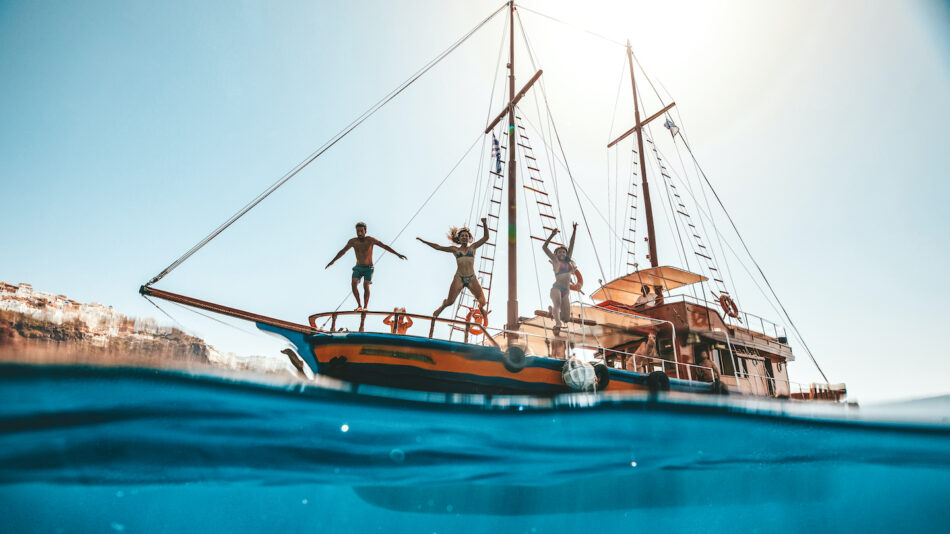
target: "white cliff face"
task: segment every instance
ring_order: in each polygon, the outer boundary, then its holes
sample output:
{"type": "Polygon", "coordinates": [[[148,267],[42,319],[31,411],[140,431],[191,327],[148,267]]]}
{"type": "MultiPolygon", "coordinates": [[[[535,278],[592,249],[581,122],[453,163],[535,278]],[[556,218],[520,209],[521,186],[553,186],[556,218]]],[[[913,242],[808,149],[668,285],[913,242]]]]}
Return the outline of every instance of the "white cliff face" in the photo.
{"type": "MultiPolygon", "coordinates": [[[[0,281],[0,310],[18,313],[33,319],[59,325],[72,322],[79,322],[85,338],[97,345],[105,346],[112,339],[118,338],[137,339],[148,339],[172,333],[173,328],[159,325],[154,318],[132,318],[122,315],[110,306],[97,303],[80,303],[65,296],[37,291],[28,283],[14,284],[0,281]]],[[[295,375],[295,370],[284,357],[260,356],[243,356],[232,353],[224,354],[207,345],[210,363],[235,370],[249,370],[268,373],[287,372],[295,375]]]]}
{"type": "Polygon", "coordinates": [[[111,307],[98,303],[83,303],[70,299],[64,295],[58,295],[34,290],[31,284],[23,283],[16,285],[0,281],[0,309],[19,313],[34,319],[45,321],[58,325],[68,322],[77,321],[83,324],[85,333],[91,336],[105,338],[144,335],[166,334],[171,332],[172,328],[159,326],[154,319],[131,319],[119,313],[111,307]]]}

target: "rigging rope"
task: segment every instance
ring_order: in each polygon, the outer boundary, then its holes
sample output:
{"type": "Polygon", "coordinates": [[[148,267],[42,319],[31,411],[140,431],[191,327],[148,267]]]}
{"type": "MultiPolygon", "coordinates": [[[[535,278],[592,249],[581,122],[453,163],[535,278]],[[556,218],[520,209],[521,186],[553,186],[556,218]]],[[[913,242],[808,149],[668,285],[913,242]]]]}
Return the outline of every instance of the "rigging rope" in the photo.
{"type": "MultiPolygon", "coordinates": [[[[484,134],[480,132],[470,146],[452,168],[423,202],[411,217],[389,243],[395,244],[395,243],[413,221],[425,207],[473,149],[484,134]]],[[[349,291],[334,310],[334,312],[338,311],[350,296],[349,291]]],[[[376,265],[387,255],[385,250],[380,253],[376,265]]],[[[324,326],[329,322],[329,318],[324,322],[324,326]]]]}
{"type": "Polygon", "coordinates": [[[472,29],[401,84],[358,117],[319,148],[246,205],[146,284],[150,286],[156,283],[189,258],[209,242],[292,178],[313,161],[328,150],[416,81],[457,48],[506,7],[506,3],[480,22],[472,29]]]}
{"type": "Polygon", "coordinates": [[[594,36],[624,48],[626,44],[576,25],[564,21],[551,16],[526,7],[522,5],[518,5],[518,11],[524,10],[549,19],[577,30],[594,36]]]}
{"type": "MultiPolygon", "coordinates": [[[[492,119],[491,115],[493,110],[494,94],[496,89],[501,58],[507,33],[509,20],[505,18],[502,35],[500,43],[494,71],[493,84],[491,90],[485,122],[486,124],[492,119]]],[[[473,215],[475,214],[476,199],[478,198],[478,192],[482,185],[482,181],[484,174],[483,167],[485,150],[484,149],[487,136],[483,137],[482,150],[480,157],[479,164],[476,170],[476,176],[469,216],[466,220],[466,226],[471,227],[473,215]]],[[[489,166],[493,163],[489,159],[489,166]]]]}
{"type": "MultiPolygon", "coordinates": [[[[576,187],[578,187],[568,164],[566,154],[555,123],[546,94],[544,81],[539,79],[539,85],[541,89],[542,96],[547,114],[551,122],[551,126],[560,151],[562,156],[564,165],[573,188],[581,213],[602,278],[606,281],[607,280],[591,230],[576,187]]],[[[533,66],[534,64],[534,55],[524,29],[523,24],[519,16],[519,23],[533,66]]]]}
{"type": "Polygon", "coordinates": [[[785,318],[793,329],[801,342],[811,360],[827,384],[829,381],[794,323],[758,263],[752,255],[744,240],[739,232],[737,227],[711,183],[699,164],[689,145],[684,138],[682,138],[684,145],[695,163],[699,169],[702,176],[707,185],[722,209],[736,234],[745,251],[751,260],[774,298],[779,306],[785,318]]]}

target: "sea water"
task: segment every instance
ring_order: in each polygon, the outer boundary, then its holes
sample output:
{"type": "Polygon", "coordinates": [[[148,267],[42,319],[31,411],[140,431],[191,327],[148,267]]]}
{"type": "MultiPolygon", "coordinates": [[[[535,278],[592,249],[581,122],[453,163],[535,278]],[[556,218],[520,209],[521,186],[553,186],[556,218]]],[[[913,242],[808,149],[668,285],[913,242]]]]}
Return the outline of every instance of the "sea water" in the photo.
{"type": "Polygon", "coordinates": [[[861,408],[709,396],[580,394],[546,399],[429,394],[326,382],[306,384],[139,369],[2,365],[0,369],[0,532],[378,532],[395,533],[692,532],[947,532],[950,528],[950,423],[939,413],[877,413],[861,408]]]}

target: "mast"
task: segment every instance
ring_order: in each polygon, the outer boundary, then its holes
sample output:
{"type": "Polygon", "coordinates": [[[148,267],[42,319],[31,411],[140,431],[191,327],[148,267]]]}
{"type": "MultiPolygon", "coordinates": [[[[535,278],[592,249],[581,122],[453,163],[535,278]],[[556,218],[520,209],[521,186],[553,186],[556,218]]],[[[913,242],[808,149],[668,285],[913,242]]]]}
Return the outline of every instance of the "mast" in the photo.
{"type": "Polygon", "coordinates": [[[628,39],[626,44],[628,60],[630,70],[634,104],[635,110],[635,125],[639,157],[639,165],[642,182],[642,191],[646,216],[649,245],[651,267],[658,267],[658,261],[652,207],[647,178],[642,133],[642,128],[643,124],[640,120],[638,101],[633,65],[632,48],[628,39]]]}
{"type": "MultiPolygon", "coordinates": [[[[506,330],[513,332],[517,329],[518,317],[517,284],[517,218],[516,203],[517,199],[516,188],[516,169],[515,150],[516,140],[514,108],[515,100],[514,40],[514,14],[515,8],[514,1],[510,0],[509,5],[510,52],[508,65],[509,73],[508,143],[508,256],[508,288],[507,321],[506,330]]],[[[516,334],[508,334],[509,343],[514,340],[516,334]]]]}

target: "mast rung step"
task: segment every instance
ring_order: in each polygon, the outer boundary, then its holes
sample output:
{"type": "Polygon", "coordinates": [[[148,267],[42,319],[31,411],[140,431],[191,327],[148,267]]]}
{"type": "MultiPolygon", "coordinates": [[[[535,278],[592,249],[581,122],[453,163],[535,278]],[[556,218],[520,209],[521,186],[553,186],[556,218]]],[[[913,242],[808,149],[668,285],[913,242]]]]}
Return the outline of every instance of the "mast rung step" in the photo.
{"type": "Polygon", "coordinates": [[[490,276],[493,274],[490,272],[482,271],[480,270],[478,271],[480,274],[484,274],[490,276]]]}
{"type": "Polygon", "coordinates": [[[708,269],[713,271],[717,271],[718,273],[718,269],[714,267],[710,266],[708,266],[708,269]]]}
{"type": "Polygon", "coordinates": [[[535,171],[540,172],[540,169],[535,167],[527,166],[527,169],[535,171]]]}
{"type": "Polygon", "coordinates": [[[631,193],[627,193],[627,195],[634,198],[638,198],[637,195],[631,193]]]}
{"type": "MultiPolygon", "coordinates": [[[[547,238],[542,238],[534,236],[531,236],[531,240],[532,239],[543,242],[547,241],[547,238]]],[[[559,247],[564,246],[562,243],[560,243],[552,241],[551,244],[555,245],[559,247]]]]}
{"type": "Polygon", "coordinates": [[[688,213],[678,210],[676,210],[677,212],[684,216],[689,216],[688,213]]]}
{"type": "Polygon", "coordinates": [[[702,254],[698,252],[694,252],[695,255],[703,257],[709,260],[711,260],[713,259],[709,256],[702,254]]]}
{"type": "Polygon", "coordinates": [[[495,247],[497,247],[496,243],[488,242],[483,245],[485,245],[495,247]]]}
{"type": "Polygon", "coordinates": [[[480,256],[480,259],[494,262],[495,260],[494,258],[485,256],[480,256]]]}
{"type": "Polygon", "coordinates": [[[539,201],[537,201],[537,204],[549,207],[554,207],[549,203],[539,201]]]}
{"type": "Polygon", "coordinates": [[[697,246],[703,248],[703,249],[707,249],[707,247],[700,243],[697,243],[697,246]]]}
{"type": "Polygon", "coordinates": [[[539,178],[538,178],[531,176],[530,179],[534,181],[536,181],[543,184],[543,180],[542,180],[539,178]]]}
{"type": "Polygon", "coordinates": [[[536,159],[536,158],[532,156],[528,155],[524,155],[523,157],[527,159],[537,160],[536,159]]]}
{"type": "Polygon", "coordinates": [[[490,199],[490,202],[493,203],[497,204],[501,204],[501,202],[499,201],[493,200],[495,199],[490,199]]]}
{"type": "Polygon", "coordinates": [[[693,238],[694,237],[698,239],[701,239],[701,236],[696,234],[693,234],[693,238]]]}
{"type": "Polygon", "coordinates": [[[547,227],[542,225],[542,227],[544,230],[551,231],[553,232],[556,228],[547,227]]]}
{"type": "Polygon", "coordinates": [[[523,186],[523,187],[536,193],[548,196],[546,192],[536,189],[526,185],[523,186]]]}
{"type": "Polygon", "coordinates": [[[491,186],[493,187],[493,189],[501,191],[504,189],[501,187],[495,186],[491,186]]]}
{"type": "Polygon", "coordinates": [[[713,278],[713,280],[720,283],[724,283],[723,280],[715,278],[713,278]]]}
{"type": "Polygon", "coordinates": [[[489,217],[495,218],[497,219],[500,217],[497,215],[489,213],[488,216],[489,217]]]}
{"type": "Polygon", "coordinates": [[[697,227],[694,224],[690,223],[688,223],[688,227],[689,226],[694,229],[697,227]]]}
{"type": "Polygon", "coordinates": [[[627,242],[635,244],[635,241],[626,238],[622,238],[622,240],[627,242]]]}
{"type": "Polygon", "coordinates": [[[500,177],[504,177],[504,175],[503,174],[492,171],[490,171],[489,170],[490,174],[500,177]]]}
{"type": "Polygon", "coordinates": [[[529,146],[525,145],[521,143],[517,143],[517,146],[519,146],[523,148],[531,150],[530,149],[532,148],[529,146]]]}
{"type": "Polygon", "coordinates": [[[556,218],[555,216],[542,213],[539,213],[540,216],[552,219],[552,220],[556,220],[556,218]]]}

